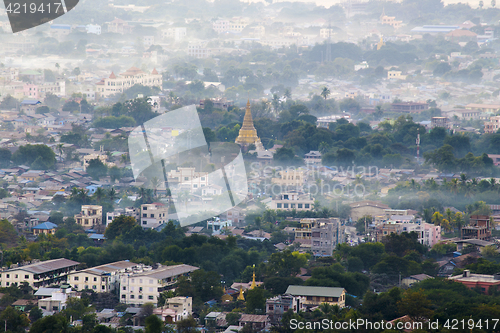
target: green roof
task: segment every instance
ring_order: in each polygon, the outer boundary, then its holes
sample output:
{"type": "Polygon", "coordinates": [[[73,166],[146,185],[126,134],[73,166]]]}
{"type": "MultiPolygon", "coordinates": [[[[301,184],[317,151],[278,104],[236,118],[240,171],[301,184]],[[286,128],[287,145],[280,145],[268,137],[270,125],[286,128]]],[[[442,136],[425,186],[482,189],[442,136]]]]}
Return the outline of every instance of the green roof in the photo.
{"type": "Polygon", "coordinates": [[[328,287],[308,286],[290,285],[287,289],[286,294],[297,296],[311,296],[334,297],[340,297],[344,291],[344,288],[334,287],[328,287]]]}

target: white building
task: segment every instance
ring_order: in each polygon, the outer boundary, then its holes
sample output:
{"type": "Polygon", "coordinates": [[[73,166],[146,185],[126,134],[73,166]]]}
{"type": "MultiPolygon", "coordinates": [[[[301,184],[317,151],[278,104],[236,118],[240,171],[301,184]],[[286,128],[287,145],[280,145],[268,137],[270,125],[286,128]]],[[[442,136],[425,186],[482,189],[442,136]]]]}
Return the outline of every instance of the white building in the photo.
{"type": "Polygon", "coordinates": [[[206,58],[210,57],[212,53],[211,49],[207,48],[205,43],[195,42],[190,42],[188,46],[188,56],[200,59],[206,58]]]}
{"type": "Polygon", "coordinates": [[[293,210],[300,211],[312,210],[313,208],[314,200],[308,195],[300,195],[296,193],[282,193],[271,200],[269,208],[275,210],[285,210],[289,211],[293,210]]]}
{"type": "Polygon", "coordinates": [[[172,27],[162,31],[162,38],[165,39],[174,39],[175,41],[179,41],[184,39],[186,37],[187,33],[187,29],[184,27],[172,27]]]}
{"type": "Polygon", "coordinates": [[[69,274],[75,271],[79,263],[68,259],[61,258],[51,260],[35,262],[24,266],[15,265],[11,265],[11,268],[1,271],[0,276],[0,287],[8,287],[12,285],[19,285],[23,282],[27,282],[33,289],[37,289],[41,287],[52,285],[58,285],[66,282],[69,274]]]}
{"type": "Polygon", "coordinates": [[[145,204],[141,205],[141,226],[144,228],[155,228],[162,224],[168,222],[168,207],[163,204],[159,203],[154,203],[152,204],[145,204]]]}
{"type": "Polygon", "coordinates": [[[99,25],[90,24],[86,25],[86,30],[88,34],[92,34],[101,35],[101,26],[99,25]]]}
{"type": "Polygon", "coordinates": [[[139,267],[141,265],[124,260],[81,270],[74,272],[68,275],[68,283],[75,289],[79,291],[82,290],[92,290],[95,292],[110,292],[119,288],[120,279],[122,275],[126,274],[128,269],[135,267],[139,267]]]}
{"type": "Polygon", "coordinates": [[[155,309],[153,313],[158,316],[160,316],[162,321],[168,323],[174,323],[183,319],[185,319],[192,315],[192,297],[184,296],[175,297],[169,298],[165,301],[165,305],[163,307],[155,309]]]}
{"type": "Polygon", "coordinates": [[[120,94],[129,88],[137,84],[150,87],[157,87],[161,89],[162,85],[162,75],[158,73],[155,68],[151,73],[147,73],[136,67],[131,67],[126,72],[122,73],[117,76],[113,73],[107,78],[101,80],[100,82],[96,83],[96,89],[98,94],[103,97],[107,97],[114,94],[120,94]]]}
{"type": "Polygon", "coordinates": [[[182,276],[189,278],[190,274],[200,268],[188,265],[182,264],[171,266],[161,266],[155,270],[150,267],[146,267],[137,270],[121,278],[120,291],[120,302],[134,306],[140,306],[145,303],[150,303],[157,304],[159,295],[164,291],[173,289],[178,279],[182,276]]]}
{"type": "Polygon", "coordinates": [[[110,223],[117,217],[123,215],[132,217],[138,221],[140,220],[140,209],[135,207],[127,207],[124,209],[116,209],[112,212],[110,212],[106,213],[106,221],[105,225],[107,226],[110,223]]]}
{"type": "Polygon", "coordinates": [[[201,188],[209,185],[208,178],[208,172],[197,172],[194,167],[178,167],[177,170],[173,170],[168,173],[168,178],[170,182],[170,179],[177,181],[181,187],[185,187],[191,191],[195,191],[201,188]]]}
{"type": "Polygon", "coordinates": [[[72,297],[76,298],[80,298],[80,296],[77,296],[76,292],[73,292],[67,284],[66,286],[56,290],[52,292],[50,297],[43,298],[38,300],[38,307],[43,310],[47,311],[50,313],[56,313],[66,309],[66,305],[68,300],[72,297]]]}
{"type": "Polygon", "coordinates": [[[207,223],[207,229],[212,231],[212,234],[217,235],[221,233],[222,229],[227,228],[232,226],[232,221],[230,220],[225,220],[223,221],[219,218],[215,218],[212,220],[208,220],[207,223]]]}
{"type": "Polygon", "coordinates": [[[155,40],[154,41],[154,36],[143,36],[143,45],[147,48],[151,47],[150,46],[154,44],[155,40]]]}

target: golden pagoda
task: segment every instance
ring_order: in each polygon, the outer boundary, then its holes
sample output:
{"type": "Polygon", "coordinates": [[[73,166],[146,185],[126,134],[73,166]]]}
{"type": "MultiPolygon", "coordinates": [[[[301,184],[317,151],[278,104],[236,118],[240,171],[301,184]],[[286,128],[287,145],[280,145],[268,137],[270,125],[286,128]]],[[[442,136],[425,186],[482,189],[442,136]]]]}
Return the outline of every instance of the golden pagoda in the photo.
{"type": "Polygon", "coordinates": [[[264,148],[259,137],[257,136],[257,132],[254,126],[250,108],[250,103],[248,99],[246,107],[246,110],[243,123],[235,142],[241,146],[247,147],[252,144],[254,144],[256,148],[255,150],[260,151],[264,150],[264,148]]]}
{"type": "Polygon", "coordinates": [[[248,288],[251,290],[253,290],[257,285],[256,286],[255,275],[255,263],[253,266],[253,279],[250,287],[248,288]]]}
{"type": "Polygon", "coordinates": [[[237,298],[237,300],[245,301],[245,300],[243,292],[242,286],[240,286],[240,290],[239,294],[237,298]]]}
{"type": "Polygon", "coordinates": [[[381,37],[379,43],[377,45],[377,50],[379,50],[383,47],[381,46],[385,46],[385,41],[384,43],[383,37],[381,37]]]}

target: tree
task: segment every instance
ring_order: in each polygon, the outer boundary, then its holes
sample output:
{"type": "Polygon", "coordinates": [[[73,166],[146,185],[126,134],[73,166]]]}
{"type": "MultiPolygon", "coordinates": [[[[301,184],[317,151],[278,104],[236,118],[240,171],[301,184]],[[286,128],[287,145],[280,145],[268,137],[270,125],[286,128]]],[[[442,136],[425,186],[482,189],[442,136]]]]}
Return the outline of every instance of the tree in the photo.
{"type": "Polygon", "coordinates": [[[6,148],[0,148],[0,167],[7,167],[10,165],[11,159],[12,154],[10,150],[6,148]]]}
{"type": "Polygon", "coordinates": [[[146,333],[161,333],[163,332],[163,328],[164,326],[161,320],[155,314],[148,316],[145,321],[146,326],[145,329],[146,333]]]}
{"type": "Polygon", "coordinates": [[[241,317],[241,313],[233,312],[231,312],[226,315],[226,320],[228,324],[228,325],[232,325],[237,326],[239,325],[239,320],[241,317]]]}
{"type": "Polygon", "coordinates": [[[108,169],[106,165],[98,158],[94,159],[93,159],[88,162],[88,166],[86,167],[86,171],[93,179],[98,180],[102,177],[104,177],[107,175],[108,169]]]}
{"type": "Polygon", "coordinates": [[[29,313],[29,318],[31,322],[31,323],[35,323],[35,322],[43,317],[43,311],[37,307],[35,307],[31,309],[29,313]]]}
{"type": "Polygon", "coordinates": [[[491,7],[495,8],[496,6],[496,0],[491,0],[491,7]]]}
{"type": "Polygon", "coordinates": [[[108,172],[112,182],[114,183],[122,177],[122,169],[116,166],[112,166],[114,167],[109,168],[108,172]]]}
{"type": "Polygon", "coordinates": [[[484,1],[482,0],[480,0],[479,3],[479,7],[482,9],[484,5],[484,1]]]}
{"type": "Polygon", "coordinates": [[[17,109],[19,105],[19,101],[13,97],[10,94],[3,98],[2,102],[0,102],[0,109],[6,110],[17,109]]]}
{"type": "Polygon", "coordinates": [[[321,92],[320,95],[326,100],[331,93],[329,89],[327,88],[329,87],[323,87],[321,92]]]}
{"type": "Polygon", "coordinates": [[[422,290],[415,291],[410,289],[405,292],[404,296],[397,304],[400,315],[408,315],[412,320],[422,322],[431,318],[433,311],[430,309],[432,305],[431,301],[427,299],[425,295],[422,290]]]}
{"type": "Polygon", "coordinates": [[[192,317],[188,317],[190,318],[183,319],[176,322],[177,329],[177,333],[194,333],[198,331],[197,328],[197,324],[196,320],[192,317]]]}
{"type": "Polygon", "coordinates": [[[246,296],[246,305],[247,311],[251,312],[252,313],[261,313],[265,312],[265,309],[266,299],[264,290],[260,288],[255,288],[247,291],[246,296]]]}
{"type": "Polygon", "coordinates": [[[33,169],[44,170],[50,169],[54,167],[56,160],[54,151],[46,145],[29,145],[22,146],[12,155],[12,159],[17,165],[24,164],[30,165],[33,169]]]}
{"type": "Polygon", "coordinates": [[[113,240],[117,237],[121,235],[125,232],[130,230],[137,225],[136,221],[133,217],[122,215],[114,218],[112,222],[107,226],[105,233],[105,237],[109,240],[113,240]]]}

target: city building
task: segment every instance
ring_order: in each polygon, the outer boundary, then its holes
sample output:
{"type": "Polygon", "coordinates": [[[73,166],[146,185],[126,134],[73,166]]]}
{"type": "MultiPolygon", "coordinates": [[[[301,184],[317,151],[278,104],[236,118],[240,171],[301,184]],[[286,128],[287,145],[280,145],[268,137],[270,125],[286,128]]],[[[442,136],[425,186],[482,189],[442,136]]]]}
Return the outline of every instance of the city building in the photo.
{"type": "Polygon", "coordinates": [[[380,19],[380,23],[383,25],[389,25],[393,27],[394,29],[398,29],[401,27],[402,23],[402,21],[397,21],[395,17],[384,15],[382,15],[380,19]]]}
{"type": "MultiPolygon", "coordinates": [[[[215,109],[219,109],[227,111],[229,107],[233,106],[234,104],[235,103],[231,100],[227,100],[226,98],[210,98],[209,100],[212,102],[214,110],[215,109]]],[[[205,108],[205,100],[200,100],[199,107],[203,109],[205,108]]]]}
{"type": "Polygon", "coordinates": [[[223,229],[225,228],[232,227],[232,221],[230,220],[222,220],[219,218],[215,218],[211,220],[207,220],[207,229],[212,231],[212,234],[216,235],[220,234],[223,229]]]}
{"type": "Polygon", "coordinates": [[[150,303],[157,304],[159,294],[164,291],[173,289],[178,279],[183,276],[189,278],[190,274],[199,268],[188,265],[183,264],[171,266],[160,266],[155,269],[148,267],[138,270],[121,278],[120,289],[120,302],[134,306],[140,306],[145,303],[150,303]]]}
{"type": "Polygon", "coordinates": [[[106,226],[110,223],[117,217],[122,215],[132,217],[137,221],[141,220],[140,219],[140,208],[132,207],[127,207],[123,209],[116,209],[112,212],[110,212],[106,213],[106,226]]]}
{"type": "Polygon", "coordinates": [[[301,246],[311,250],[314,256],[331,256],[337,245],[345,242],[344,229],[340,222],[337,218],[320,219],[310,218],[300,220],[300,227],[295,228],[295,242],[301,243],[301,246]]]}
{"type": "Polygon", "coordinates": [[[155,228],[162,224],[168,222],[168,207],[161,203],[156,202],[158,203],[146,204],[141,205],[141,214],[140,212],[141,220],[141,226],[144,228],[155,228]]]}
{"type": "Polygon", "coordinates": [[[174,323],[183,319],[185,319],[192,315],[192,297],[184,296],[179,296],[166,299],[165,305],[159,308],[154,309],[154,314],[161,317],[162,321],[168,323],[174,323]]]}
{"type": "Polygon", "coordinates": [[[475,110],[480,111],[486,113],[497,113],[500,109],[500,104],[481,104],[471,103],[469,104],[468,104],[464,107],[468,110],[475,110]]]}
{"type": "Polygon", "coordinates": [[[308,195],[304,194],[300,195],[297,193],[282,193],[274,197],[273,197],[270,203],[270,209],[278,210],[285,210],[292,211],[290,210],[302,211],[311,210],[313,209],[314,199],[308,195]]]}
{"type": "Polygon", "coordinates": [[[115,18],[114,20],[108,23],[108,32],[123,34],[129,34],[133,31],[132,30],[133,27],[128,24],[128,23],[121,19],[115,18]]]}
{"type": "Polygon", "coordinates": [[[241,146],[247,148],[252,144],[255,146],[255,150],[258,151],[264,150],[264,148],[259,137],[258,138],[257,132],[254,126],[250,106],[250,101],[248,100],[247,102],[245,114],[242,126],[237,137],[235,142],[241,146]]]}
{"type": "Polygon", "coordinates": [[[391,70],[393,71],[388,71],[387,78],[390,79],[406,80],[406,75],[404,75],[403,76],[402,71],[391,70]]]}
{"type": "Polygon", "coordinates": [[[187,33],[187,31],[186,27],[172,27],[161,31],[163,32],[162,33],[162,38],[167,39],[174,39],[174,41],[178,41],[182,40],[186,37],[187,33]]]}
{"type": "Polygon", "coordinates": [[[65,309],[68,299],[72,297],[75,298],[79,298],[76,292],[72,291],[71,286],[65,284],[60,286],[62,287],[51,292],[51,297],[42,298],[38,300],[38,308],[49,312],[50,313],[56,313],[61,311],[65,309]]]}
{"type": "Polygon", "coordinates": [[[497,289],[500,284],[500,274],[498,273],[493,275],[479,274],[475,274],[470,272],[470,270],[464,270],[461,275],[454,276],[447,278],[453,281],[464,284],[466,286],[470,289],[478,288],[484,294],[490,294],[497,289]]]}
{"type": "Polygon", "coordinates": [[[484,132],[487,133],[496,133],[500,128],[500,116],[493,116],[489,118],[489,121],[485,121],[484,124],[484,132]]]}
{"type": "Polygon", "coordinates": [[[41,102],[38,100],[23,100],[20,105],[20,109],[22,113],[23,112],[27,115],[35,115],[36,113],[36,109],[41,106],[41,102]]]}
{"type": "Polygon", "coordinates": [[[188,56],[200,59],[208,58],[212,55],[212,51],[211,49],[206,47],[206,43],[200,42],[190,42],[188,45],[188,56]]]}
{"type": "Polygon", "coordinates": [[[448,118],[446,117],[432,117],[431,120],[431,128],[441,127],[447,129],[450,127],[450,122],[448,118]]]}
{"type": "Polygon", "coordinates": [[[192,192],[209,185],[208,172],[197,172],[194,167],[178,167],[177,170],[173,170],[168,173],[168,177],[169,183],[178,183],[180,187],[184,188],[192,192]]]}
{"type": "Polygon", "coordinates": [[[401,282],[402,284],[408,287],[410,287],[414,284],[425,280],[433,277],[426,274],[416,274],[418,275],[413,275],[403,278],[401,282]]]}
{"type": "Polygon", "coordinates": [[[463,226],[461,230],[461,239],[473,239],[486,240],[490,240],[491,236],[491,225],[490,216],[486,215],[472,215],[470,218],[470,222],[468,226],[463,226]]]}
{"type": "Polygon", "coordinates": [[[75,290],[92,290],[95,292],[110,292],[118,289],[119,287],[120,279],[123,274],[127,274],[134,267],[138,267],[141,265],[124,260],[81,270],[74,272],[68,275],[68,282],[75,290]]]}
{"type": "Polygon", "coordinates": [[[320,37],[323,38],[330,38],[334,33],[334,29],[328,28],[321,28],[320,31],[320,37]]]}
{"type": "Polygon", "coordinates": [[[101,35],[101,26],[96,24],[88,24],[85,26],[87,34],[92,34],[101,35]]]}
{"type": "Polygon", "coordinates": [[[270,320],[271,324],[275,325],[280,323],[282,319],[284,313],[285,313],[292,308],[293,313],[297,313],[301,311],[305,311],[306,309],[300,301],[300,297],[297,298],[292,295],[288,295],[279,295],[272,298],[266,300],[266,313],[270,320]]]}
{"type": "Polygon", "coordinates": [[[83,156],[83,171],[86,171],[90,161],[95,159],[99,159],[102,163],[110,167],[115,165],[107,162],[108,158],[109,157],[105,154],[100,152],[98,153],[93,153],[83,156]]]}
{"type": "Polygon", "coordinates": [[[293,285],[289,285],[285,293],[285,294],[290,295],[301,298],[300,302],[306,307],[309,308],[321,305],[322,303],[326,303],[332,305],[336,305],[341,308],[345,307],[345,298],[346,292],[344,288],[332,287],[304,286],[293,285]]]}
{"type": "Polygon", "coordinates": [[[110,76],[101,80],[100,82],[96,83],[96,91],[101,97],[105,98],[115,94],[120,94],[129,88],[135,85],[142,85],[144,86],[162,88],[162,75],[158,73],[155,68],[151,73],[147,73],[136,67],[132,67],[117,76],[112,72],[110,76]]]}
{"type": "Polygon", "coordinates": [[[296,170],[288,170],[280,171],[278,173],[279,178],[271,178],[272,183],[280,186],[281,187],[296,187],[299,191],[304,186],[305,180],[304,172],[296,170]]]}
{"type": "Polygon", "coordinates": [[[401,102],[397,103],[392,103],[391,106],[391,112],[412,113],[420,113],[420,112],[428,109],[428,105],[427,103],[407,102],[401,102]]]}
{"type": "Polygon", "coordinates": [[[391,208],[389,206],[380,202],[368,200],[356,202],[349,204],[351,208],[351,219],[355,221],[359,220],[361,217],[368,216],[378,216],[386,214],[386,210],[391,208]]]}
{"type": "Polygon", "coordinates": [[[49,235],[54,235],[56,231],[57,225],[53,223],[47,221],[47,222],[42,223],[32,227],[33,235],[37,236],[38,235],[42,234],[49,235]]]}
{"type": "Polygon", "coordinates": [[[85,229],[89,229],[93,228],[102,224],[102,206],[96,205],[82,205],[81,212],[74,216],[76,223],[80,225],[85,229]]]}
{"type": "Polygon", "coordinates": [[[322,155],[319,151],[310,151],[310,152],[304,155],[304,160],[306,164],[320,164],[322,155]]]}
{"type": "Polygon", "coordinates": [[[75,271],[79,263],[68,259],[62,258],[44,261],[39,261],[33,260],[32,263],[25,265],[14,264],[8,269],[1,271],[0,276],[0,287],[8,287],[14,284],[18,286],[23,282],[27,282],[33,289],[37,289],[41,287],[53,285],[58,285],[66,282],[69,274],[75,271]]]}

